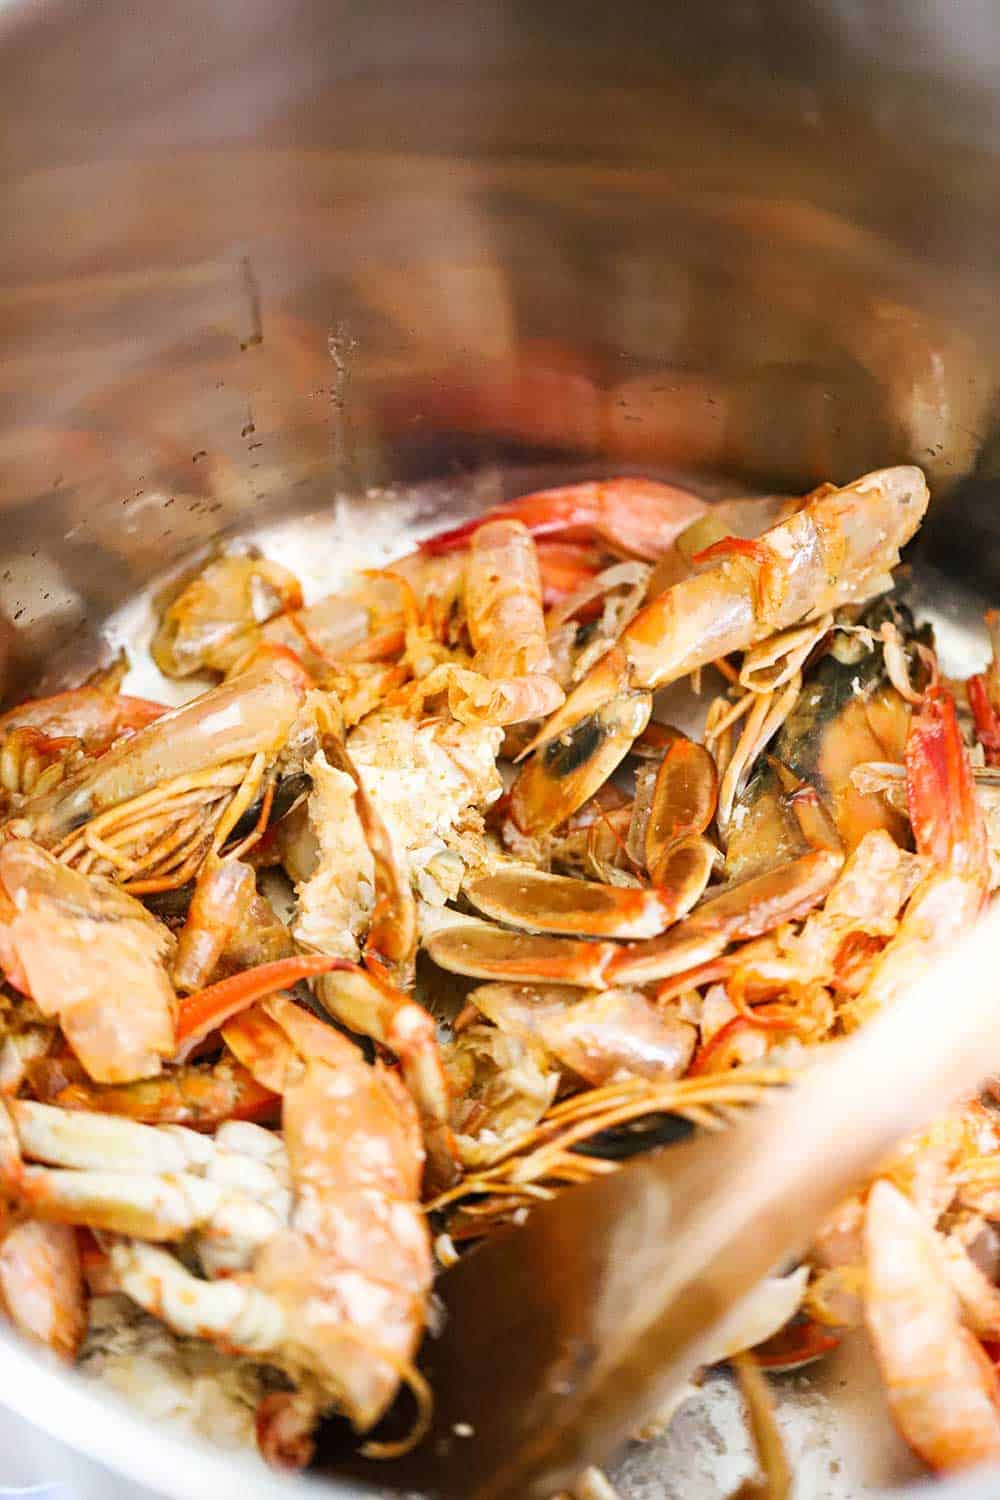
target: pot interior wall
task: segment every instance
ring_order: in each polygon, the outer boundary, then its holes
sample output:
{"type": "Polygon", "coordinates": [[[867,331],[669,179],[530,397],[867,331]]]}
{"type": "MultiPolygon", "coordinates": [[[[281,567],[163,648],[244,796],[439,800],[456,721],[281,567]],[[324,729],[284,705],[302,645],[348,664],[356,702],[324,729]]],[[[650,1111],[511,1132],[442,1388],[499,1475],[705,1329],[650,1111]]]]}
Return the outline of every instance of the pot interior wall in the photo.
{"type": "MultiPolygon", "coordinates": [[[[230,529],[320,505],[378,482],[474,470],[487,459],[581,461],[590,472],[677,470],[795,488],[906,458],[927,466],[942,502],[970,472],[990,480],[997,373],[997,32],[975,3],[838,5],[577,6],[333,4],[320,0],[108,5],[19,3],[0,19],[0,99],[6,228],[0,244],[0,323],[4,352],[0,414],[1,593],[9,691],[166,564],[230,529]]],[[[990,526],[967,554],[993,563],[990,526]]]]}

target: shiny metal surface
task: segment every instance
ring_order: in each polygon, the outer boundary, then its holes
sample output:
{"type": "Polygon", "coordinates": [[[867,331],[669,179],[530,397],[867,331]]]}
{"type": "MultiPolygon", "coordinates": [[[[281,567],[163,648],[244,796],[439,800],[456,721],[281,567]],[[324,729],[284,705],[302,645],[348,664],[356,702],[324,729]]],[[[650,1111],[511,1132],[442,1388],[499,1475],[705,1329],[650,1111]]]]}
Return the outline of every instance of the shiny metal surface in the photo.
{"type": "MultiPolygon", "coordinates": [[[[415,8],[390,0],[173,0],[7,0],[0,8],[0,513],[0,646],[6,691],[65,675],[98,644],[102,621],[160,570],[216,535],[313,513],[374,483],[493,473],[487,466],[549,462],[603,473],[650,468],[730,476],[732,484],[803,486],[901,459],[923,463],[937,491],[928,544],[937,563],[990,585],[1000,574],[996,421],[1000,346],[1000,35],[988,0],[736,0],[662,5],[429,0],[415,8]]],[[[37,1421],[73,1412],[66,1435],[135,1474],[159,1473],[175,1495],[201,1494],[190,1458],[162,1436],[143,1453],[134,1421],[89,1424],[62,1378],[43,1368],[25,1383],[37,1421]]],[[[4,1342],[7,1400],[38,1362],[4,1342]]],[[[630,1493],[670,1494],[671,1479],[643,1470],[630,1493]]]]}

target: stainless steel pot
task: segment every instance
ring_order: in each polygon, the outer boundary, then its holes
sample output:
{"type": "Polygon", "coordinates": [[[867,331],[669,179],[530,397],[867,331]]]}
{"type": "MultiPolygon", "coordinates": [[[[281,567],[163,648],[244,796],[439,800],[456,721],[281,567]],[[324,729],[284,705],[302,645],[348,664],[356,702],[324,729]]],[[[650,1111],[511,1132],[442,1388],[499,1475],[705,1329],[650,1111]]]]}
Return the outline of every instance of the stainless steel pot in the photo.
{"type": "MultiPolygon", "coordinates": [[[[4,195],[0,258],[0,647],[6,692],[65,676],[102,645],[101,622],[158,572],[217,534],[323,510],[337,493],[364,494],[372,485],[547,465],[552,472],[666,471],[755,485],[805,486],[902,459],[923,464],[937,493],[924,545],[937,567],[987,590],[1000,574],[995,415],[1000,364],[1000,36],[989,0],[747,0],[649,5],[369,0],[173,0],[8,0],[0,5],[0,156],[4,195]]],[[[184,1500],[236,1488],[233,1465],[147,1429],[0,1336],[0,1398],[91,1456],[184,1500]]],[[[237,1481],[254,1498],[293,1493],[286,1484],[248,1472],[237,1481]]],[[[973,1480],[965,1494],[984,1500],[995,1484],[973,1480]]]]}

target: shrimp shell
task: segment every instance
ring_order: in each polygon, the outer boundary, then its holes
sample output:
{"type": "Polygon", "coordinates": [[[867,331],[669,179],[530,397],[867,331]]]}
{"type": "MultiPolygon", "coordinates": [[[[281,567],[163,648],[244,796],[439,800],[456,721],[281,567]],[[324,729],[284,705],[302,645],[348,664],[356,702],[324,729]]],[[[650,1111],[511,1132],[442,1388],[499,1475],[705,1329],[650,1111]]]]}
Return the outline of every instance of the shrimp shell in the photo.
{"type": "Polygon", "coordinates": [[[949,1282],[934,1235],[907,1199],[887,1180],[879,1180],[869,1194],[865,1228],[867,1287],[865,1315],[882,1373],[892,1414],[907,1442],[935,1469],[952,1469],[1000,1459],[1000,1386],[995,1370],[971,1332],[960,1321],[958,1297],[949,1282]]]}

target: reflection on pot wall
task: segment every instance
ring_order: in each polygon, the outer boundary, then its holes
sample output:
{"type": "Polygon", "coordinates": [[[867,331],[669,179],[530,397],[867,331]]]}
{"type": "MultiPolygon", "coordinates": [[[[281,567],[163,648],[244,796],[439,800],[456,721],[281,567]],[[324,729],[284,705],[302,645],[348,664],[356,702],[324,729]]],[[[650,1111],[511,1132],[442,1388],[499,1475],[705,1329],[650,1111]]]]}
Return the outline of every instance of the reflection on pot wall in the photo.
{"type": "Polygon", "coordinates": [[[712,7],[483,4],[405,8],[298,3],[14,5],[0,25],[6,226],[0,250],[0,313],[4,350],[0,412],[0,501],[8,516],[0,595],[26,662],[74,623],[98,618],[150,572],[246,518],[324,504],[335,491],[499,457],[563,456],[608,468],[723,472],[740,481],[802,487],[908,457],[924,464],[942,492],[974,467],[987,439],[997,381],[995,79],[1000,41],[975,4],[881,6],[745,3],[712,7]]]}

